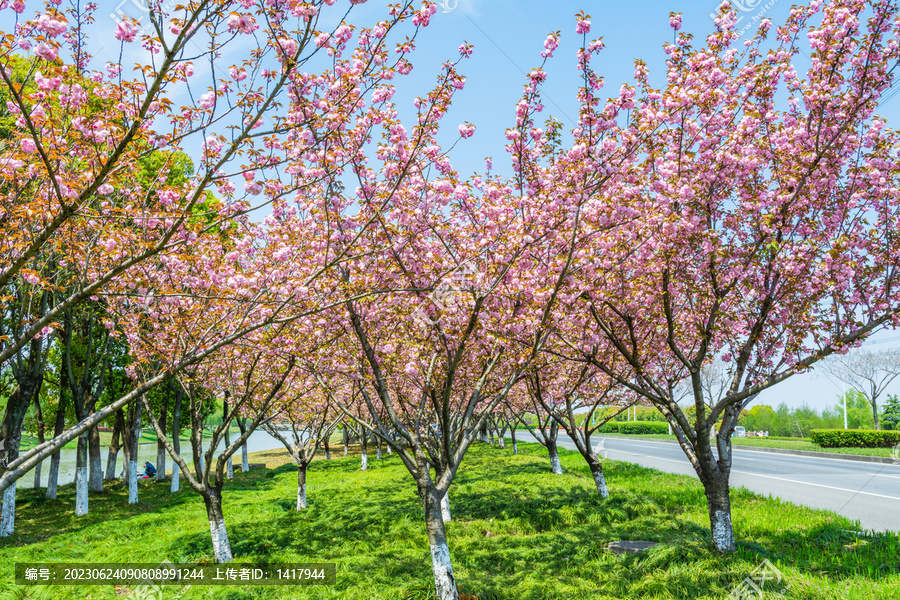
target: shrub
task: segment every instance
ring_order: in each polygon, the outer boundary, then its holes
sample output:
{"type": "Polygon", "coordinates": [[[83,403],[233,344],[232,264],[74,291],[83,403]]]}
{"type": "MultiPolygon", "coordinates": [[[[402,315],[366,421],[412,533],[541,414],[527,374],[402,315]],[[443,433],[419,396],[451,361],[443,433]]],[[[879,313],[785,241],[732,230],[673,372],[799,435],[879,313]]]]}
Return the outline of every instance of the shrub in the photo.
{"type": "Polygon", "coordinates": [[[855,447],[868,448],[893,447],[900,443],[900,431],[854,430],[832,429],[815,429],[810,431],[810,437],[813,442],[823,447],[829,448],[836,447],[855,447]]]}
{"type": "Polygon", "coordinates": [[[597,432],[602,433],[642,434],[664,434],[668,433],[668,425],[666,422],[644,421],[636,421],[616,422],[612,421],[601,427],[597,432]]]}

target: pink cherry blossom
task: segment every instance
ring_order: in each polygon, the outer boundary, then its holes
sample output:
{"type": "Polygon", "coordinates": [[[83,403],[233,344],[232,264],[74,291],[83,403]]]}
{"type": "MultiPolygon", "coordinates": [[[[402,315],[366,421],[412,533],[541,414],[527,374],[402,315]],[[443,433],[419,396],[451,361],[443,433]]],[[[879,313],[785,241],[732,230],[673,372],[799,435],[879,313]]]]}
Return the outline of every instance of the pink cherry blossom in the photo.
{"type": "Polygon", "coordinates": [[[56,59],[59,51],[53,46],[45,42],[39,42],[34,48],[34,52],[37,56],[46,61],[52,61],[56,59]]]}
{"type": "Polygon", "coordinates": [[[138,31],[134,24],[130,21],[126,20],[122,20],[118,22],[114,35],[115,39],[125,42],[130,42],[134,41],[138,31]]]}

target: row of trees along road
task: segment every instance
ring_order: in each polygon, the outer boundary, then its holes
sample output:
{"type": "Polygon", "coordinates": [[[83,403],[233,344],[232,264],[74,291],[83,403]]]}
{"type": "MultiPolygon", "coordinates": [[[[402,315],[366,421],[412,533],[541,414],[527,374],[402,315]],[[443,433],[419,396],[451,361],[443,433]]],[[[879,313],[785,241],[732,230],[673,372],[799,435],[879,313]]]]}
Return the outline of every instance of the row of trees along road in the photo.
{"type": "MultiPolygon", "coordinates": [[[[172,490],[182,478],[204,499],[216,560],[231,560],[223,492],[232,456],[256,428],[292,424],[297,437],[282,436],[298,465],[298,510],[306,504],[305,469],[319,441],[341,418],[400,457],[421,497],[438,598],[458,597],[446,530],[451,486],[469,448],[485,428],[533,411],[574,436],[602,495],[610,494],[600,460],[590,449],[595,419],[576,420],[575,410],[650,404],[664,413],[705,489],[714,548],[735,551],[730,499],[731,435],[739,415],[758,393],[898,323],[898,158],[891,150],[900,139],[874,111],[893,81],[900,15],[894,2],[842,0],[795,8],[779,28],[766,20],[746,45],[735,30],[737,12],[724,8],[705,41],[680,32],[681,16],[672,14],[664,87],[654,89],[647,65],[636,62],[635,81],[604,102],[593,61],[603,48],[585,14],[576,15],[580,111],[573,131],[542,115],[542,90],[560,34],[547,36],[540,66],[530,72],[506,137],[512,176],[486,172],[462,178],[438,138],[453,96],[466,86],[460,64],[473,50],[466,43],[416,102],[412,124],[403,124],[393,100],[397,78],[410,72],[415,37],[438,9],[435,3],[400,2],[371,27],[329,26],[343,7],[326,2],[196,3],[168,14],[153,7],[146,32],[125,19],[113,33],[125,57],[140,43],[153,59],[130,72],[115,63],[96,69],[87,35],[93,7],[60,8],[51,2],[29,17],[17,2],[3,9],[17,23],[0,38],[4,145],[0,148],[1,362],[8,393],[2,432],[10,453],[0,473],[5,536],[12,530],[16,481],[78,437],[82,483],[100,470],[90,431],[112,417],[123,433],[148,422],[174,463],[172,490]],[[76,423],[59,425],[35,448],[19,451],[24,412],[38,399],[48,371],[71,393],[76,423]],[[224,415],[208,446],[202,442],[203,406],[216,395],[224,415]],[[711,392],[701,376],[717,364],[727,384],[711,392]],[[61,350],[60,368],[48,370],[51,338],[61,350]],[[192,439],[186,453],[178,441],[182,420],[192,439]],[[230,440],[229,426],[237,420],[243,433],[230,440]],[[187,169],[184,153],[199,157],[187,169]],[[263,206],[268,217],[249,218],[263,206]]],[[[137,500],[134,467],[129,468],[130,500],[137,500]]],[[[472,137],[475,126],[463,123],[458,138],[472,137]]]]}

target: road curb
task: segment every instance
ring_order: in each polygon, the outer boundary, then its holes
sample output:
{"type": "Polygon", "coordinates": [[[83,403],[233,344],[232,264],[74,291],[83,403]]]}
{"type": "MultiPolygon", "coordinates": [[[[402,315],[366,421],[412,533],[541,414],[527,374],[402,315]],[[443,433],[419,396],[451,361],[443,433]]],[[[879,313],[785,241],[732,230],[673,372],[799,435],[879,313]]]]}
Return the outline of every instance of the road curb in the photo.
{"type": "MultiPolygon", "coordinates": [[[[884,457],[861,455],[822,452],[761,447],[754,446],[732,445],[732,449],[793,455],[826,458],[864,462],[887,464],[900,464],[890,457],[884,457]]],[[[678,441],[672,440],[652,439],[654,440],[642,440],[649,442],[657,442],[678,445],[678,441]]],[[[626,436],[597,436],[606,439],[631,439],[626,436]]],[[[632,441],[640,440],[640,438],[636,438],[632,441]]]]}

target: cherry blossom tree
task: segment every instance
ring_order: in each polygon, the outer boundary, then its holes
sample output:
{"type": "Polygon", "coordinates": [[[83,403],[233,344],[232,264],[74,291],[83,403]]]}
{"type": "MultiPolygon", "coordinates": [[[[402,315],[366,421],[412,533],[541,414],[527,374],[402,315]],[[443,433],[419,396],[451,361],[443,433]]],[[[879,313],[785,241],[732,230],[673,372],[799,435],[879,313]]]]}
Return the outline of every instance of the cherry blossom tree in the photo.
{"type": "MultiPolygon", "coordinates": [[[[291,391],[285,398],[284,408],[278,412],[277,421],[267,420],[262,423],[262,428],[281,442],[297,465],[298,479],[296,511],[307,509],[307,470],[322,443],[331,436],[344,419],[344,414],[335,406],[334,389],[314,383],[297,392],[291,391]],[[284,423],[290,426],[290,438],[283,434],[281,427],[284,423]]],[[[312,379],[311,375],[305,374],[304,380],[312,379]]]]}
{"type": "MultiPolygon", "coordinates": [[[[584,274],[580,289],[584,316],[574,324],[592,332],[586,340],[569,340],[572,349],[620,384],[649,400],[665,414],[703,485],[707,499],[713,542],[719,551],[735,551],[730,498],[731,436],[741,410],[761,391],[807,370],[827,355],[845,352],[879,329],[900,324],[897,279],[898,160],[888,151],[898,140],[874,111],[891,83],[898,54],[898,11],[892,2],[837,1],[793,8],[785,24],[776,28],[764,20],[756,37],[740,45],[735,31],[736,11],[725,9],[717,20],[717,31],[696,47],[684,33],[665,47],[668,67],[664,89],[653,89],[643,62],[635,67],[641,94],[633,99],[628,131],[656,133],[646,141],[643,159],[623,173],[624,189],[608,201],[620,204],[620,212],[641,216],[618,229],[624,243],[596,249],[607,268],[584,274]],[[702,382],[703,367],[716,359],[728,364],[729,385],[720,399],[705,398],[702,382]],[[682,379],[689,379],[697,419],[689,419],[674,390],[682,379]],[[808,39],[809,66],[804,75],[797,71],[804,43],[808,39]],[[629,366],[623,373],[613,362],[629,366]]],[[[672,15],[672,28],[680,29],[681,15],[672,15]]]]}
{"type": "MultiPolygon", "coordinates": [[[[598,450],[591,443],[591,435],[616,416],[635,405],[638,397],[588,362],[564,360],[545,351],[545,359],[533,363],[525,381],[531,411],[538,416],[538,422],[536,439],[548,448],[554,473],[562,473],[556,443],[559,427],[563,428],[586,461],[594,479],[599,495],[603,498],[608,497],[609,493],[598,450]],[[598,409],[612,406],[616,408],[607,411],[597,420],[598,409]]],[[[530,433],[531,428],[523,421],[530,433]]]]}
{"type": "MultiPolygon", "coordinates": [[[[305,188],[327,189],[338,184],[347,165],[363,160],[375,127],[391,128],[399,122],[389,104],[395,76],[409,73],[415,36],[434,11],[433,4],[416,9],[410,1],[390,7],[386,19],[358,31],[343,21],[329,29],[334,1],[291,3],[199,3],[164,12],[155,4],[149,12],[150,33],[142,33],[127,19],[112,32],[123,57],[146,50],[149,61],[129,73],[121,63],[95,68],[84,27],[92,18],[93,4],[63,11],[50,1],[35,18],[25,21],[21,2],[3,6],[17,26],[0,37],[0,72],[7,109],[14,115],[8,141],[0,151],[0,182],[3,192],[0,288],[25,288],[37,298],[52,287],[69,290],[41,301],[39,310],[22,311],[19,325],[0,334],[0,361],[3,365],[44,335],[65,311],[101,294],[122,311],[153,316],[155,306],[181,294],[229,298],[253,288],[260,278],[250,274],[177,270],[188,255],[200,265],[220,264],[220,258],[203,259],[194,248],[210,238],[233,250],[232,262],[260,236],[247,236],[234,219],[264,205],[272,205],[271,246],[285,253],[274,262],[313,257],[303,275],[282,270],[266,280],[276,290],[249,312],[233,303],[215,314],[235,317],[220,335],[209,337],[158,370],[140,369],[149,379],[69,429],[10,461],[0,473],[0,492],[54,451],[158,384],[199,363],[228,344],[279,319],[294,319],[324,309],[329,300],[308,288],[332,266],[352,254],[350,240],[341,240],[344,251],[327,253],[326,263],[317,259],[322,249],[334,245],[330,223],[344,220],[344,206],[319,205],[320,228],[287,201],[305,188]],[[171,178],[185,151],[199,154],[199,162],[189,178],[171,178]],[[34,52],[23,78],[13,74],[22,52],[34,52]],[[44,264],[64,267],[65,281],[49,277],[44,264]],[[246,60],[231,65],[222,62],[235,46],[246,60]],[[322,73],[303,72],[304,65],[325,64],[322,73]],[[154,169],[142,168],[147,158],[153,158],[154,169]]],[[[396,186],[404,173],[383,173],[396,186]]],[[[313,203],[330,195],[305,195],[313,203]]]]}

